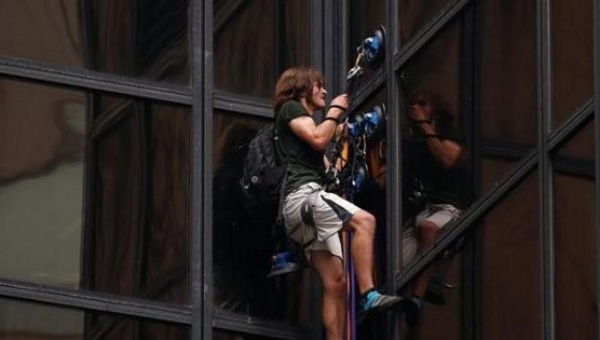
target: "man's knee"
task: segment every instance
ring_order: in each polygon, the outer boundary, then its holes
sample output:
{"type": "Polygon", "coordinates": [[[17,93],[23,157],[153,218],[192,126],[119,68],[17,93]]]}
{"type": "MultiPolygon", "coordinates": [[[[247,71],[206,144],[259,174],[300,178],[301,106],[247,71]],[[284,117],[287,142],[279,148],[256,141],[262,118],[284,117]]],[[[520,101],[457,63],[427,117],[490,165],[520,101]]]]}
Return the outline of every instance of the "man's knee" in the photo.
{"type": "Polygon", "coordinates": [[[346,283],[346,277],[343,272],[339,273],[332,274],[326,277],[322,282],[324,290],[330,294],[339,295],[343,295],[345,289],[346,283]]]}
{"type": "Polygon", "coordinates": [[[436,224],[430,221],[424,220],[419,225],[420,232],[421,234],[421,238],[425,241],[431,241],[435,239],[439,233],[440,229],[436,224]]]}
{"type": "Polygon", "coordinates": [[[354,227],[355,228],[361,231],[374,234],[375,230],[376,220],[374,216],[366,211],[362,210],[353,215],[352,220],[354,227]]]}

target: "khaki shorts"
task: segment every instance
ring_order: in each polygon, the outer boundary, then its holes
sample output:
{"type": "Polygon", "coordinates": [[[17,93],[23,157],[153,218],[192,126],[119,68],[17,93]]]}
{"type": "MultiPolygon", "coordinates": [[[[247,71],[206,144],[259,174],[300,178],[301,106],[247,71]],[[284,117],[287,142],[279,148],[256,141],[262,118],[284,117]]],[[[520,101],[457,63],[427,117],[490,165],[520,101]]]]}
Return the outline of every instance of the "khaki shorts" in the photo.
{"type": "Polygon", "coordinates": [[[417,227],[422,221],[427,220],[437,225],[441,229],[448,223],[458,218],[461,211],[452,205],[446,204],[430,204],[421,212],[416,216],[414,225],[403,229],[402,238],[402,257],[403,267],[409,264],[416,256],[418,249],[418,242],[417,227]]]}
{"type": "Polygon", "coordinates": [[[312,182],[303,185],[286,197],[283,212],[287,234],[292,240],[304,245],[306,245],[305,252],[306,256],[310,259],[310,252],[323,250],[328,251],[339,258],[343,259],[342,247],[339,232],[345,223],[349,221],[355,213],[361,210],[359,207],[335,194],[324,191],[320,184],[312,182]],[[313,214],[314,226],[307,224],[302,220],[301,211],[302,206],[306,199],[311,199],[313,204],[313,214]]]}

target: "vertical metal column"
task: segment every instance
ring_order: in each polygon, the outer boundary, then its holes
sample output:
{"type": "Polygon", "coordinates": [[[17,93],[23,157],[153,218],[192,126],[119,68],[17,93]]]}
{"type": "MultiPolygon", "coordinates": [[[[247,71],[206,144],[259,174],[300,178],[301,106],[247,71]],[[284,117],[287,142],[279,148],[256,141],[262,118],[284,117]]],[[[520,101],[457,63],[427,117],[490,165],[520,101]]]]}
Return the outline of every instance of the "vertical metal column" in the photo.
{"type": "Polygon", "coordinates": [[[213,21],[213,0],[204,1],[192,1],[190,7],[191,15],[192,85],[193,105],[192,109],[191,126],[192,137],[191,160],[191,249],[190,253],[191,291],[192,325],[191,340],[212,339],[212,296],[213,292],[212,281],[212,160],[213,137],[212,132],[213,53],[212,49],[213,21]]]}
{"type": "MultiPolygon", "coordinates": [[[[469,146],[469,150],[473,150],[475,145],[474,141],[479,139],[479,117],[475,117],[475,100],[476,96],[475,91],[475,74],[476,70],[475,59],[475,5],[471,5],[463,14],[460,36],[460,56],[461,62],[460,85],[461,90],[460,99],[460,127],[466,137],[465,144],[469,146]]],[[[478,323],[477,317],[481,317],[481,313],[476,313],[475,301],[482,301],[477,295],[480,291],[480,287],[478,287],[475,273],[481,266],[481,254],[476,253],[481,249],[475,241],[468,244],[462,253],[461,260],[461,282],[460,286],[462,299],[460,308],[461,312],[461,333],[463,339],[476,339],[475,333],[478,323]]],[[[473,152],[468,157],[470,185],[478,187],[481,165],[481,157],[475,157],[473,152]]],[[[482,228],[473,228],[470,232],[476,235],[482,235],[482,228]]],[[[474,236],[474,240],[479,239],[474,236]]]]}
{"type": "MultiPolygon", "coordinates": [[[[401,155],[400,112],[397,70],[395,68],[395,57],[398,52],[397,44],[398,38],[398,2],[389,0],[385,4],[385,25],[386,31],[384,44],[385,48],[384,69],[387,103],[387,122],[386,126],[388,139],[388,143],[386,159],[387,166],[386,181],[386,201],[387,219],[385,224],[386,244],[386,279],[387,293],[393,294],[397,291],[396,280],[396,270],[400,265],[398,246],[403,247],[399,237],[402,224],[401,214],[397,207],[401,205],[401,184],[401,155]]],[[[388,334],[388,339],[398,339],[400,334],[399,311],[387,315],[384,334],[388,334]]]]}
{"type": "Polygon", "coordinates": [[[554,251],[552,167],[548,143],[548,137],[551,131],[551,74],[551,61],[550,0],[538,0],[537,5],[538,23],[537,27],[538,69],[537,81],[538,89],[538,147],[539,199],[539,214],[541,233],[542,291],[541,301],[542,315],[542,335],[544,340],[553,340],[555,336],[554,313],[555,308],[554,297],[554,251]]]}
{"type": "MultiPolygon", "coordinates": [[[[596,239],[595,245],[596,249],[596,306],[600,305],[600,270],[598,266],[600,263],[600,115],[598,110],[600,101],[600,0],[594,0],[593,7],[594,11],[593,16],[593,28],[594,32],[593,37],[593,56],[594,63],[593,67],[594,73],[594,102],[595,144],[595,217],[596,239]]],[[[600,334],[600,313],[597,313],[596,318],[597,334],[600,334]]]]}

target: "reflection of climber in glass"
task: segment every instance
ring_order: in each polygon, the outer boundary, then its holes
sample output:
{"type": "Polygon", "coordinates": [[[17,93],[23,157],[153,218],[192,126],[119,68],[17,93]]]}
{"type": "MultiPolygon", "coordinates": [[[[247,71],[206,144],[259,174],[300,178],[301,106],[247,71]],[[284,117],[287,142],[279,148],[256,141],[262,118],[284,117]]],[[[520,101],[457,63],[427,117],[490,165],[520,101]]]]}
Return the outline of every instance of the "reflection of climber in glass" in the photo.
{"type": "MultiPolygon", "coordinates": [[[[403,267],[411,262],[417,253],[432,245],[443,227],[458,217],[461,211],[468,207],[474,197],[463,164],[465,150],[459,132],[453,124],[453,117],[446,109],[441,98],[432,91],[418,91],[409,99],[408,117],[410,121],[408,135],[403,144],[403,214],[405,223],[403,230],[403,267]]],[[[420,312],[422,304],[421,299],[425,296],[430,278],[430,270],[427,269],[414,280],[410,293],[414,296],[412,300],[420,312]]],[[[416,313],[410,322],[416,322],[420,313],[416,313]]]]}

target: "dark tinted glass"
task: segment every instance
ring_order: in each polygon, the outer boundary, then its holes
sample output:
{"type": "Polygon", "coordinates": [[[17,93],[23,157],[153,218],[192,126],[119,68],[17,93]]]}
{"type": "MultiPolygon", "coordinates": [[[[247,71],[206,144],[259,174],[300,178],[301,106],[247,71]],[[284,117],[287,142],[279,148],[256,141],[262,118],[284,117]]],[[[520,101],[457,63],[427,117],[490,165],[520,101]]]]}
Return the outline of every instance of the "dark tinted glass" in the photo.
{"type": "Polygon", "coordinates": [[[551,34],[552,42],[551,46],[552,76],[552,124],[555,129],[581,107],[593,94],[593,1],[589,0],[557,1],[553,0],[551,4],[551,34]]]}
{"type": "MultiPolygon", "coordinates": [[[[571,161],[587,163],[589,167],[593,167],[595,157],[594,148],[594,127],[593,123],[588,123],[578,132],[563,146],[557,151],[558,158],[564,158],[567,162],[571,161]]],[[[557,165],[563,164],[561,163],[557,165]]]]}
{"type": "Polygon", "coordinates": [[[598,331],[596,322],[599,311],[592,307],[597,299],[596,285],[597,287],[596,273],[598,269],[596,258],[596,233],[594,225],[595,207],[595,180],[582,176],[577,176],[561,174],[555,174],[554,179],[555,248],[556,324],[557,339],[590,339],[597,338],[598,331]]]}
{"type": "Polygon", "coordinates": [[[592,138],[587,144],[589,155],[593,155],[593,129],[594,124],[592,120],[582,131],[563,146],[554,160],[555,173],[553,177],[554,201],[554,230],[556,305],[556,338],[563,340],[576,338],[581,339],[598,338],[597,317],[599,312],[593,307],[597,299],[597,249],[595,221],[596,209],[594,159],[580,159],[574,151],[583,146],[580,138],[583,133],[592,138]]]}
{"type": "Polygon", "coordinates": [[[0,6],[0,55],[41,61],[66,66],[185,85],[189,83],[190,60],[189,35],[189,0],[127,1],[112,0],[56,1],[39,1],[30,5],[18,0],[6,0],[0,6]]]}
{"type": "Polygon", "coordinates": [[[276,79],[283,70],[294,65],[310,65],[311,44],[310,39],[310,1],[282,1],[260,0],[236,1],[217,0],[214,5],[214,54],[214,78],[216,87],[220,90],[241,94],[271,98],[276,79]]]}
{"type": "Polygon", "coordinates": [[[238,115],[227,112],[216,112],[214,124],[215,165],[213,181],[214,219],[213,230],[215,306],[224,311],[306,324],[311,307],[309,303],[311,295],[308,285],[308,269],[274,277],[267,278],[275,248],[271,226],[250,222],[236,202],[236,182],[241,176],[243,158],[245,154],[244,147],[261,127],[267,124],[270,120],[238,115]]]}
{"type": "Polygon", "coordinates": [[[530,148],[537,143],[537,86],[536,6],[535,2],[515,0],[490,0],[482,3],[477,14],[480,19],[477,23],[476,32],[481,50],[479,54],[480,76],[479,80],[481,94],[480,98],[481,134],[485,139],[496,141],[505,146],[511,145],[530,148]]]}
{"type": "Polygon", "coordinates": [[[399,31],[400,29],[399,37],[401,46],[405,44],[438,15],[440,15],[451,1],[445,0],[433,0],[419,1],[401,0],[398,5],[399,31]]]}
{"type": "Polygon", "coordinates": [[[136,340],[140,339],[155,340],[169,339],[174,340],[189,340],[189,327],[170,323],[104,313],[88,312],[39,304],[6,299],[0,299],[0,314],[2,318],[0,325],[0,339],[7,340],[25,339],[30,340],[56,339],[75,340],[93,339],[104,340],[136,340]]]}
{"type": "MultiPolygon", "coordinates": [[[[384,9],[385,3],[382,1],[357,0],[359,1],[351,1],[350,12],[350,22],[348,26],[350,35],[349,44],[344,50],[348,52],[347,69],[342,71],[346,72],[355,65],[358,56],[356,52],[357,47],[360,46],[365,39],[373,35],[375,30],[385,23],[384,9]]],[[[383,69],[382,64],[369,68],[368,66],[363,67],[364,73],[359,79],[359,87],[369,81],[378,69],[383,69]]]]}
{"type": "Polygon", "coordinates": [[[187,303],[189,231],[189,147],[190,133],[188,108],[154,101],[69,90],[18,81],[1,80],[4,98],[0,105],[0,125],[5,132],[0,134],[0,229],[5,246],[1,247],[0,277],[37,283],[92,290],[175,303],[187,303]]]}
{"type": "MultiPolygon", "coordinates": [[[[542,263],[540,259],[540,242],[537,173],[533,173],[505,197],[484,218],[481,261],[480,267],[481,275],[481,312],[479,316],[482,328],[482,338],[495,340],[511,338],[528,339],[537,339],[541,337],[541,322],[542,318],[541,301],[541,279],[542,263]]],[[[508,162],[487,159],[483,164],[482,182],[487,186],[494,182],[502,173],[507,173],[514,165],[508,162]]]]}

